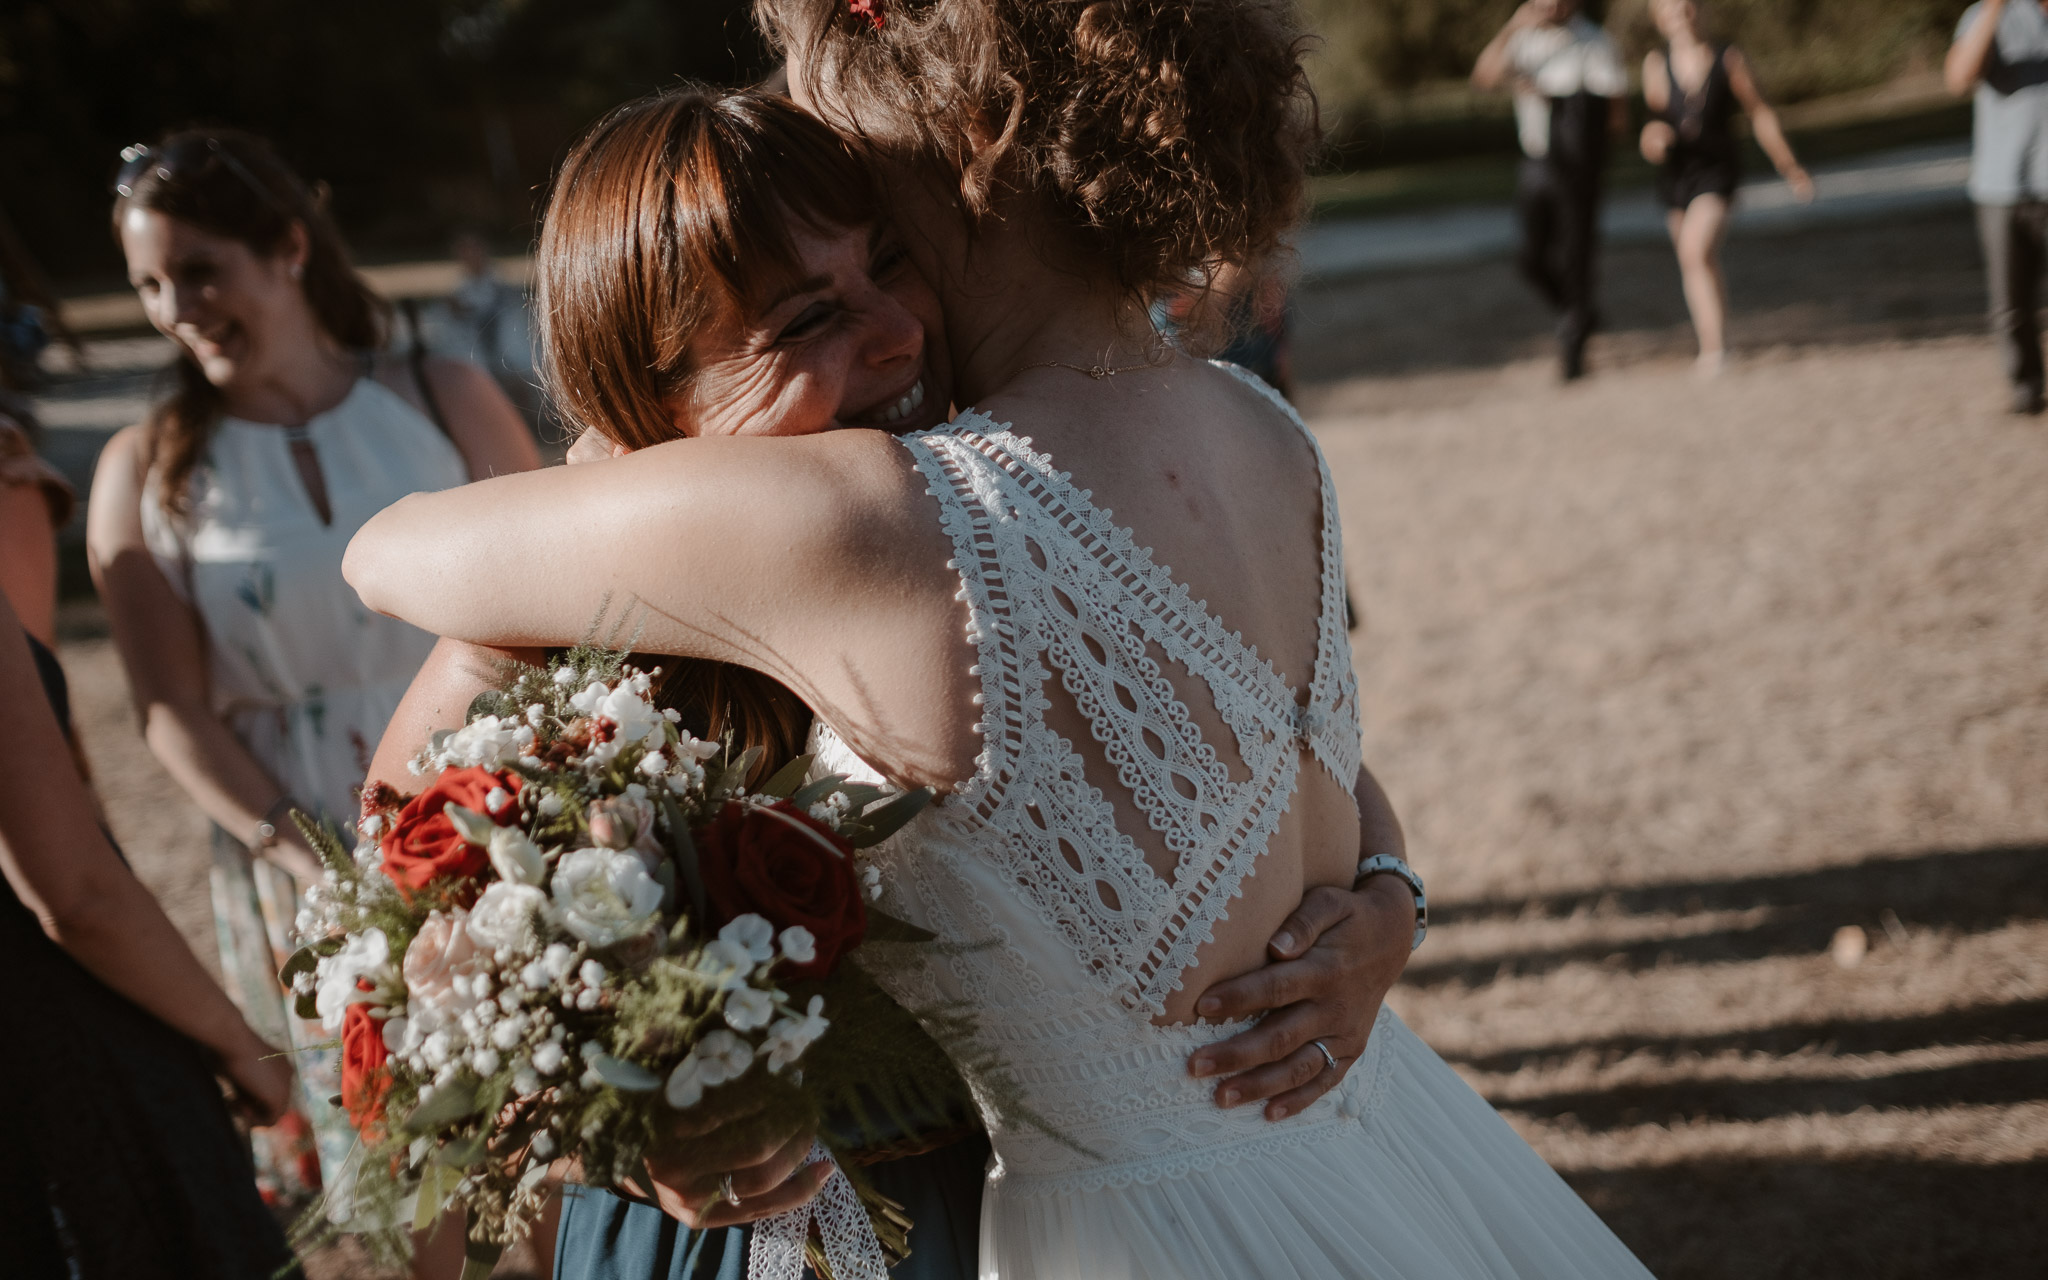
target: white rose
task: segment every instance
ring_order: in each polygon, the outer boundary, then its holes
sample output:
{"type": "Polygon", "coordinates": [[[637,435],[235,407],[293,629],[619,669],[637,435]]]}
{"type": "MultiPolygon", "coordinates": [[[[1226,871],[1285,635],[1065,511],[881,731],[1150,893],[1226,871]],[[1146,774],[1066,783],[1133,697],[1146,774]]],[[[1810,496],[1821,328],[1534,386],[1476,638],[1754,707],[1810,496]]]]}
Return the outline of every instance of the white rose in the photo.
{"type": "Polygon", "coordinates": [[[723,1012],[725,1020],[734,1030],[742,1032],[757,1030],[768,1025],[773,1019],[775,1010],[773,997],[758,988],[746,987],[731,992],[726,999],[723,1012]]]}
{"type": "Polygon", "coordinates": [[[632,852],[590,847],[562,855],[553,878],[554,901],[564,929],[591,946],[609,946],[645,931],[654,922],[662,897],[662,889],[649,875],[643,861],[632,852]]]}
{"type": "Polygon", "coordinates": [[[775,933],[771,923],[757,913],[745,913],[735,917],[719,930],[718,939],[744,949],[753,964],[764,963],[773,958],[775,933]]]}
{"type": "Polygon", "coordinates": [[[389,941],[380,929],[372,928],[347,938],[341,951],[318,960],[315,971],[316,1005],[323,1027],[332,1034],[340,1034],[344,1012],[349,1005],[360,1002],[376,1002],[373,993],[359,991],[358,980],[366,978],[377,981],[389,960],[389,941]]]}
{"type": "Polygon", "coordinates": [[[545,910],[549,899],[542,890],[529,884],[503,880],[489,884],[470,911],[466,924],[467,933],[475,943],[489,950],[523,953],[536,944],[532,922],[535,915],[545,910]]]}
{"type": "Polygon", "coordinates": [[[539,885],[545,880],[546,868],[541,849],[519,828],[512,826],[496,827],[489,836],[488,853],[492,866],[503,880],[523,885],[539,885]]]}

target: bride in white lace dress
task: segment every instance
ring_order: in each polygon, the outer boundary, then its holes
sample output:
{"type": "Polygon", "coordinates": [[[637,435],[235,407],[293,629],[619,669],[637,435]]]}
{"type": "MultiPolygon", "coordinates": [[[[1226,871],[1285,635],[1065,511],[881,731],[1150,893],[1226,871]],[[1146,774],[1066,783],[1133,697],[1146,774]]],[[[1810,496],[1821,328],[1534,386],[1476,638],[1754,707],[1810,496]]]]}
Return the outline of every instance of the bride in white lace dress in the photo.
{"type": "MultiPolygon", "coordinates": [[[[1144,302],[1207,264],[1270,254],[1300,205],[1304,146],[1297,36],[1284,5],[1259,1],[759,0],[801,102],[876,142],[908,241],[942,297],[962,412],[946,427],[905,440],[857,429],[798,439],[706,438],[659,445],[625,458],[406,499],[371,522],[351,549],[347,572],[371,606],[464,641],[511,646],[574,642],[608,597],[644,603],[643,648],[744,663],[779,678],[819,712],[819,750],[834,767],[941,786],[950,794],[888,846],[885,907],[956,943],[876,967],[908,1006],[965,1001],[983,1039],[970,1063],[994,1146],[983,1210],[981,1273],[1001,1277],[1641,1277],[1642,1266],[1490,1108],[1386,1010],[1363,1046],[1306,1047],[1302,1088],[1260,1109],[1198,1075],[1204,1051],[1242,1027],[1208,1020],[1219,984],[1251,971],[1307,886],[1352,884],[1358,854],[1359,710],[1342,616],[1342,554],[1334,492],[1314,440],[1278,397],[1236,371],[1160,351],[1141,333],[1144,302]]],[[[837,314],[806,280],[747,320],[749,359],[793,348],[837,314]]]]}

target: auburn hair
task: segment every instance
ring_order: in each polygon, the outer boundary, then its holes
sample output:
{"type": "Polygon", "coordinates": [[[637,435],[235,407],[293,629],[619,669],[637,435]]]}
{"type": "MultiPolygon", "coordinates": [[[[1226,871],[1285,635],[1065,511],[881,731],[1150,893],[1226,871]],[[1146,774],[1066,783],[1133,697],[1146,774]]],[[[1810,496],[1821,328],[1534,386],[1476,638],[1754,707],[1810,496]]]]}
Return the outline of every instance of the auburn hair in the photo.
{"type": "MultiPolygon", "coordinates": [[[[239,130],[219,129],[174,131],[149,151],[155,156],[192,158],[187,161],[146,164],[113,203],[112,220],[117,243],[123,216],[131,207],[149,210],[211,234],[240,242],[260,256],[271,257],[284,250],[295,225],[304,228],[309,248],[300,283],[319,328],[346,350],[369,351],[381,347],[387,334],[388,306],[353,268],[343,239],[325,210],[325,197],[302,181],[263,138],[239,130]]],[[[171,389],[152,409],[145,426],[145,465],[165,509],[178,518],[189,512],[191,478],[222,415],[224,397],[183,349],[165,373],[171,389]]]]}
{"type": "Polygon", "coordinates": [[[1306,157],[1319,135],[1315,106],[1302,63],[1308,40],[1289,0],[879,0],[857,8],[841,0],[754,0],[757,20],[772,44],[788,57],[792,78],[835,124],[892,150],[934,161],[956,176],[965,211],[979,218],[1006,192],[1036,195],[1044,214],[1108,269],[1127,292],[1145,302],[1204,278],[1220,263],[1261,264],[1272,257],[1303,208],[1306,157]]]}
{"type": "MultiPolygon", "coordinates": [[[[723,91],[688,84],[621,107],[602,120],[572,148],[555,181],[535,259],[544,381],[561,415],[576,429],[593,430],[625,449],[639,449],[690,434],[690,423],[673,409],[692,379],[691,342],[707,323],[747,312],[804,274],[789,230],[792,219],[820,230],[865,228],[880,218],[880,199],[869,170],[834,131],[781,97],[758,90],[723,91]]],[[[665,660],[661,700],[683,711],[694,733],[765,749],[761,770],[800,754],[813,717],[809,708],[784,685],[750,668],[700,659],[665,660]]]]}

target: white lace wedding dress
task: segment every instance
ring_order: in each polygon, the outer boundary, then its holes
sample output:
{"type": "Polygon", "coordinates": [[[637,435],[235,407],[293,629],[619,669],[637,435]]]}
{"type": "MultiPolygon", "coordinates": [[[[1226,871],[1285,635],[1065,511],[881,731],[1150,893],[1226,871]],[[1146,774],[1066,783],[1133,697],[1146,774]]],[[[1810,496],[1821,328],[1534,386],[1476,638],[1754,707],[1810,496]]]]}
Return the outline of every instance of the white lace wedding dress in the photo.
{"type": "MultiPolygon", "coordinates": [[[[945,513],[979,656],[982,752],[973,781],[883,847],[884,909],[958,943],[877,975],[911,1009],[964,1003],[977,1013],[982,1064],[961,1063],[980,1093],[994,1148],[983,1205],[980,1274],[1010,1280],[1176,1280],[1303,1276],[1416,1280],[1641,1277],[1647,1272],[1542,1160],[1389,1010],[1382,1010],[1366,1051],[1340,1087],[1298,1115],[1272,1124],[1256,1105],[1224,1111],[1186,1068],[1191,1051],[1242,1028],[1153,1024],[1277,827],[1303,767],[1327,769],[1348,791],[1358,771],[1361,733],[1343,611],[1339,533],[1332,484],[1319,450],[1323,555],[1319,649],[1307,704],[1026,440],[970,411],[945,429],[905,442],[945,513]],[[1168,884],[1116,822],[1104,786],[1122,787],[1179,865],[1168,884]],[[1159,655],[1200,678],[1232,741],[1206,743],[1159,655]],[[1046,722],[1057,698],[1086,718],[1094,739],[1086,758],[1046,722]],[[1072,1146],[1001,1112],[996,1094],[1007,1091],[1072,1146]],[[1005,1075],[1004,1090],[986,1087],[989,1067],[1005,1075]]],[[[827,728],[814,735],[821,768],[873,776],[827,728]]]]}

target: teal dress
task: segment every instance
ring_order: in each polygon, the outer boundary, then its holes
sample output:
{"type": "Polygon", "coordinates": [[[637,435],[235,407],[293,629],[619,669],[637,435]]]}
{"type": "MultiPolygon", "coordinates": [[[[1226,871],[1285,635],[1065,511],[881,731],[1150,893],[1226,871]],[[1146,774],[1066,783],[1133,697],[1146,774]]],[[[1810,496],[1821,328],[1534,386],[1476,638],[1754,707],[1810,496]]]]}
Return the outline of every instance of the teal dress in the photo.
{"type": "MultiPolygon", "coordinates": [[[[556,1245],[555,1275],[560,1280],[743,1280],[751,1234],[745,1226],[694,1232],[654,1207],[591,1188],[572,1186],[566,1190],[556,1245]]],[[[893,1280],[973,1280],[978,1274],[980,1202],[990,1147],[986,1137],[978,1134],[928,1153],[869,1167],[865,1172],[880,1191],[903,1204],[912,1220],[911,1255],[891,1272],[893,1280]]]]}

